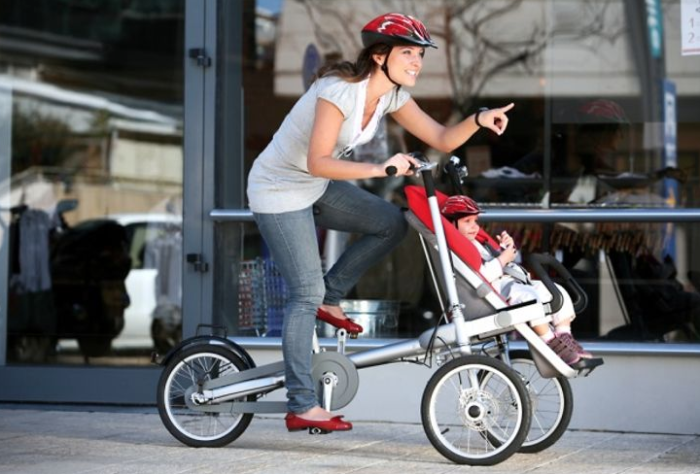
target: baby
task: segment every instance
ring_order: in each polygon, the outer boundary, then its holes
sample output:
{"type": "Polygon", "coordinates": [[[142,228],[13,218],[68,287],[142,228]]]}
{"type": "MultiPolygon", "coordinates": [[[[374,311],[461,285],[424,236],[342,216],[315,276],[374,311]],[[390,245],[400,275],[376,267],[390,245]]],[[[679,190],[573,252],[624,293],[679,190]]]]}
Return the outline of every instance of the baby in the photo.
{"type": "MultiPolygon", "coordinates": [[[[520,272],[524,277],[510,276],[517,275],[518,266],[513,263],[518,253],[512,237],[505,231],[495,237],[500,244],[500,249],[493,249],[487,242],[482,243],[477,240],[479,230],[478,217],[481,211],[477,203],[467,196],[457,195],[448,198],[440,210],[443,216],[453,223],[461,234],[477,249],[482,259],[482,264],[479,270],[481,274],[511,305],[534,300],[545,303],[551,301],[552,296],[541,281],[530,280],[525,271],[520,272]]],[[[583,358],[592,358],[591,354],[584,350],[571,334],[571,323],[575,317],[572,301],[570,296],[562,286],[556,285],[562,295],[563,303],[559,311],[552,314],[553,329],[548,323],[533,321],[533,329],[563,361],[570,365],[576,364],[583,358]]]]}

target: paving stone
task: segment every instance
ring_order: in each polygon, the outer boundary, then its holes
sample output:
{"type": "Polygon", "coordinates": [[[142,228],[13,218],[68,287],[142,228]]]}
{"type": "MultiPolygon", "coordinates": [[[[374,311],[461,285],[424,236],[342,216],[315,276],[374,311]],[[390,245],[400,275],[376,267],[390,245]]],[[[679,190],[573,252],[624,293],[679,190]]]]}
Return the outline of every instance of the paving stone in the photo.
{"type": "Polygon", "coordinates": [[[352,432],[310,436],[304,432],[290,433],[284,429],[283,420],[276,416],[256,417],[243,435],[230,445],[219,448],[197,449],[185,446],[167,432],[155,410],[150,407],[137,408],[23,405],[0,405],[0,472],[16,474],[82,474],[86,473],[115,474],[188,474],[192,473],[281,474],[416,474],[428,472],[432,474],[453,473],[526,474],[700,474],[700,436],[579,431],[567,431],[555,445],[540,453],[515,455],[496,466],[486,467],[456,465],[439,454],[430,443],[419,424],[356,422],[352,432]]]}

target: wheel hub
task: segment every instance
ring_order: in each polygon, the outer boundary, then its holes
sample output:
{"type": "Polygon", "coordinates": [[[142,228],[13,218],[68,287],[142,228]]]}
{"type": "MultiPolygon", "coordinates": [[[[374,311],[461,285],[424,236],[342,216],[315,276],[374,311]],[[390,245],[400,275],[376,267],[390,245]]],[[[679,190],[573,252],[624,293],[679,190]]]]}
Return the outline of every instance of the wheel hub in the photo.
{"type": "Polygon", "coordinates": [[[490,419],[493,419],[499,413],[498,405],[491,394],[484,391],[471,389],[463,391],[459,399],[459,406],[458,410],[462,423],[471,429],[485,432],[488,428],[490,419]]]}
{"type": "Polygon", "coordinates": [[[338,410],[349,404],[353,399],[359,387],[359,375],[355,366],[347,357],[342,354],[335,352],[321,352],[313,356],[312,378],[318,383],[318,389],[319,393],[323,393],[323,386],[322,382],[323,378],[329,374],[334,374],[338,381],[334,385],[331,403],[331,410],[338,410]]]}
{"type": "Polygon", "coordinates": [[[483,407],[479,404],[473,404],[469,406],[468,406],[466,411],[468,416],[473,419],[480,419],[482,415],[483,411],[483,407]]]}

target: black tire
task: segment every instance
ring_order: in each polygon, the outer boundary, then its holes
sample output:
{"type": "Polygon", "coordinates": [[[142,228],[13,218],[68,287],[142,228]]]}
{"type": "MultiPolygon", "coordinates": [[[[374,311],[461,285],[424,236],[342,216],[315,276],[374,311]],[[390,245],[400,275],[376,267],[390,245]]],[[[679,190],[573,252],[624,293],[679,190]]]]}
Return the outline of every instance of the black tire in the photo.
{"type": "MultiPolygon", "coordinates": [[[[184,400],[185,393],[192,385],[217,378],[222,375],[244,370],[248,367],[239,357],[224,347],[211,345],[198,345],[186,348],[175,355],[162,372],[158,385],[157,402],[159,414],[166,428],[176,439],[191,447],[221,447],[234,441],[246,430],[253,417],[252,413],[215,413],[200,411],[188,407],[184,400]]],[[[246,401],[256,401],[255,394],[245,398],[246,401]]]]}
{"type": "Polygon", "coordinates": [[[568,379],[564,377],[548,378],[541,377],[529,351],[510,351],[509,355],[512,367],[522,378],[527,388],[530,398],[532,409],[532,420],[530,429],[527,437],[519,451],[523,453],[536,453],[548,448],[561,438],[568,427],[572,416],[574,404],[573,393],[568,379]]]}
{"type": "Polygon", "coordinates": [[[470,355],[451,360],[441,367],[430,379],[424,392],[421,407],[421,416],[424,429],[429,440],[441,454],[455,463],[473,465],[492,465],[502,462],[517,451],[526,437],[530,427],[531,407],[527,390],[520,376],[500,360],[484,356],[470,355]],[[490,433],[499,433],[499,442],[492,444],[490,433]]]}

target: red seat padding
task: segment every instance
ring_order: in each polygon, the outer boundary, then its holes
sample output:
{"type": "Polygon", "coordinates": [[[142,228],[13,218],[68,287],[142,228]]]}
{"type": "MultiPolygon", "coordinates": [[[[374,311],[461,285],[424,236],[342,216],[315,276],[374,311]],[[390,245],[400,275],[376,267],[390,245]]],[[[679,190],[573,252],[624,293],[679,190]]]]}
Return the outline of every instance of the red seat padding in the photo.
{"type": "MultiPolygon", "coordinates": [[[[453,224],[445,218],[441,216],[443,226],[445,230],[445,235],[448,247],[464,262],[473,270],[478,273],[482,264],[482,260],[476,247],[469,242],[465,237],[460,234],[453,224]]],[[[424,225],[434,233],[434,229],[427,197],[424,187],[413,185],[408,185],[404,189],[408,202],[409,209],[415,214],[424,225]]],[[[495,248],[500,245],[481,228],[477,236],[477,240],[481,242],[487,242],[495,248]]],[[[448,196],[436,190],[436,195],[438,202],[438,206],[440,209],[448,196]]]]}

